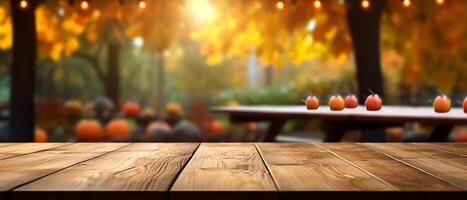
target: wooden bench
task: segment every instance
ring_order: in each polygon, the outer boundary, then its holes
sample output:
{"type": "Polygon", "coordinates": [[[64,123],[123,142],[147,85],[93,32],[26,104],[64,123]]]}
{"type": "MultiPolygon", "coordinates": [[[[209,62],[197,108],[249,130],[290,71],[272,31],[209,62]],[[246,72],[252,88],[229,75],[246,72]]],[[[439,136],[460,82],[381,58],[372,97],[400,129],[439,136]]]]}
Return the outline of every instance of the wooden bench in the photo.
{"type": "Polygon", "coordinates": [[[275,141],[276,137],[282,129],[283,125],[289,120],[298,119],[321,119],[332,125],[327,131],[327,135],[329,139],[325,138],[325,141],[332,142],[337,142],[333,136],[336,135],[343,135],[346,131],[355,129],[376,128],[402,126],[408,122],[415,122],[435,126],[430,141],[446,141],[453,126],[458,125],[467,125],[467,114],[460,108],[454,108],[448,113],[438,113],[434,112],[432,107],[392,106],[384,105],[382,109],[378,111],[367,111],[364,106],[360,106],[354,109],[345,109],[342,111],[331,111],[327,105],[322,105],[316,110],[308,110],[303,106],[245,106],[223,107],[216,107],[211,110],[217,113],[228,114],[232,122],[267,121],[271,124],[265,136],[259,141],[268,142],[275,141]]]}

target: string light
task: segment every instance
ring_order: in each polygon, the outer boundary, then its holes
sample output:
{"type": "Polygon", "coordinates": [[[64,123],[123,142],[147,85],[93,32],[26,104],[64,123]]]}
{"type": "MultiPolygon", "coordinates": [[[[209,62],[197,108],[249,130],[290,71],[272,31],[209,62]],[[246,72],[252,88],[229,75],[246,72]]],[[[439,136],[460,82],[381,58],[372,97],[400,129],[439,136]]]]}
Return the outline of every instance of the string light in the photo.
{"type": "Polygon", "coordinates": [[[280,1],[279,0],[276,4],[276,8],[279,10],[283,10],[285,5],[284,6],[284,2],[280,1]]]}
{"type": "Polygon", "coordinates": [[[370,1],[368,0],[362,0],[361,3],[361,5],[362,9],[366,10],[370,8],[371,4],[370,6],[370,1]]]}
{"type": "Polygon", "coordinates": [[[313,4],[316,9],[320,9],[322,6],[322,2],[319,0],[315,0],[313,4]]]}
{"type": "Polygon", "coordinates": [[[29,6],[27,1],[25,0],[21,0],[19,5],[21,9],[26,10],[28,7],[29,6]]]}
{"type": "Polygon", "coordinates": [[[409,0],[403,0],[403,5],[406,9],[407,8],[411,6],[411,1],[409,0]]]}
{"type": "Polygon", "coordinates": [[[142,0],[141,0],[139,1],[138,2],[138,7],[141,9],[145,9],[147,5],[146,6],[146,1],[142,0]]]}
{"type": "Polygon", "coordinates": [[[82,2],[81,0],[80,7],[82,10],[87,10],[89,7],[89,2],[87,0],[83,0],[82,2]]]}
{"type": "Polygon", "coordinates": [[[444,0],[436,0],[436,2],[437,4],[442,5],[444,2],[444,0]]]}

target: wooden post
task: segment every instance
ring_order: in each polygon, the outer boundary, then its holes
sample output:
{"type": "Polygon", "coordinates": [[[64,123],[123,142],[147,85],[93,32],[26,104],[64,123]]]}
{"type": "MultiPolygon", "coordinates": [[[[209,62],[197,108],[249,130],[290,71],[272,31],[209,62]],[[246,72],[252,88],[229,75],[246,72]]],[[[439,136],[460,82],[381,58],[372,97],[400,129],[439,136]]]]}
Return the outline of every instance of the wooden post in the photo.
{"type": "Polygon", "coordinates": [[[117,109],[119,109],[118,108],[120,104],[120,82],[121,78],[119,61],[120,49],[120,44],[117,42],[109,42],[107,51],[108,55],[107,60],[107,71],[105,83],[105,92],[107,97],[113,102],[117,109]]]}
{"type": "Polygon", "coordinates": [[[35,66],[36,66],[36,36],[35,13],[35,8],[37,4],[37,1],[27,1],[31,4],[28,8],[24,9],[19,8],[20,0],[10,0],[11,11],[12,15],[13,41],[13,48],[11,72],[10,93],[9,138],[10,141],[27,142],[33,141],[34,137],[35,119],[34,96],[35,66]]]}

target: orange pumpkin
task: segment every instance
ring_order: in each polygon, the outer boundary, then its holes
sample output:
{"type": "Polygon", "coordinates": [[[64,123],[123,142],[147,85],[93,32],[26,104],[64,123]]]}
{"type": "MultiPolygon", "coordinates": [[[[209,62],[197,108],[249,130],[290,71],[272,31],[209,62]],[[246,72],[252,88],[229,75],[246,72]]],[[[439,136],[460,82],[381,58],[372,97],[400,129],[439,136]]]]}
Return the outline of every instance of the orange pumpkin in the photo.
{"type": "Polygon", "coordinates": [[[181,114],[182,110],[181,106],[177,103],[171,102],[166,105],[166,112],[169,117],[179,117],[181,114]]]}
{"type": "Polygon", "coordinates": [[[65,112],[67,116],[76,116],[80,115],[83,109],[83,105],[82,105],[81,101],[77,100],[69,100],[65,102],[64,106],[65,112]]]}
{"type": "Polygon", "coordinates": [[[125,116],[130,117],[138,117],[138,116],[140,112],[140,105],[138,103],[132,102],[125,102],[122,108],[122,112],[123,112],[125,116]]]}
{"type": "Polygon", "coordinates": [[[434,111],[438,113],[446,113],[450,111],[451,109],[451,100],[445,95],[440,95],[436,97],[433,103],[434,111]]]}
{"type": "Polygon", "coordinates": [[[34,141],[37,142],[47,142],[48,140],[48,136],[46,131],[40,128],[36,128],[35,130],[35,134],[34,141]]]}
{"type": "Polygon", "coordinates": [[[345,101],[342,97],[341,95],[334,95],[330,97],[329,104],[330,110],[337,111],[343,110],[345,107],[345,101]]]}
{"type": "Polygon", "coordinates": [[[212,134],[222,134],[224,131],[224,126],[217,120],[213,120],[210,125],[210,130],[212,134]]]}
{"type": "Polygon", "coordinates": [[[149,124],[146,129],[145,132],[146,135],[150,135],[153,134],[154,130],[158,130],[159,132],[163,132],[167,133],[171,131],[171,126],[164,122],[153,122],[149,124]]]}
{"type": "Polygon", "coordinates": [[[130,132],[130,127],[127,121],[126,121],[122,119],[114,119],[107,124],[106,129],[106,136],[109,138],[120,138],[118,139],[126,138],[129,136],[130,132]]]}
{"type": "Polygon", "coordinates": [[[102,139],[103,133],[103,129],[101,125],[100,125],[98,121],[90,119],[84,119],[82,120],[76,124],[75,129],[75,134],[78,140],[81,141],[97,141],[101,139],[102,139]]]}

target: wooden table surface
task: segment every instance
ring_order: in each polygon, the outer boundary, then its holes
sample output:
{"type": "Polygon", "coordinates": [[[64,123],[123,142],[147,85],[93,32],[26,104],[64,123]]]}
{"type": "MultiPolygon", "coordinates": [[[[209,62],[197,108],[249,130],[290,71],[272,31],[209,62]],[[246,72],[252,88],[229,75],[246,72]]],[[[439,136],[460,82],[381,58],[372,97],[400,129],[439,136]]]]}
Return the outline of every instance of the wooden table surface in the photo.
{"type": "Polygon", "coordinates": [[[288,199],[292,198],[313,199],[401,199],[425,198],[430,199],[467,198],[467,143],[324,143],[302,144],[280,143],[40,143],[0,143],[0,199],[86,199],[91,198],[110,199],[232,199],[241,198],[288,199]]]}
{"type": "Polygon", "coordinates": [[[312,117],[324,119],[348,121],[381,122],[415,122],[428,123],[433,125],[437,124],[460,125],[467,125],[467,114],[463,112],[463,108],[452,108],[450,112],[446,113],[435,113],[432,107],[395,106],[387,105],[383,105],[382,109],[378,111],[367,111],[364,106],[359,106],[354,109],[345,109],[341,111],[331,111],[327,105],[322,105],[316,110],[307,110],[305,106],[272,106],[265,105],[261,106],[242,106],[220,107],[216,107],[211,110],[215,112],[225,113],[239,117],[243,117],[255,119],[288,118],[308,118],[312,117]]]}

